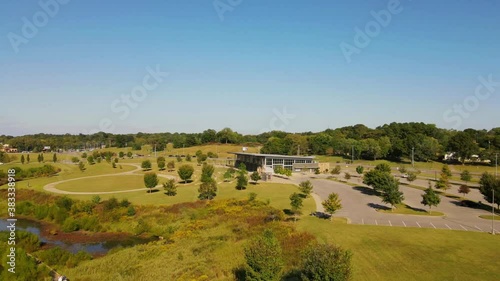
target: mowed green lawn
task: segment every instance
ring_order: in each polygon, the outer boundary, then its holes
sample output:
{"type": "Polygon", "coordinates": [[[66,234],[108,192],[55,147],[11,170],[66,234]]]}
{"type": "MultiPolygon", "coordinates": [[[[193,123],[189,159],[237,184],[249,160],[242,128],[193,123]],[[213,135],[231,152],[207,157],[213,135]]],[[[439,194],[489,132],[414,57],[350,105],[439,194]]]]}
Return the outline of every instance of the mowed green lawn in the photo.
{"type": "MultiPolygon", "coordinates": [[[[249,194],[253,192],[257,193],[257,199],[263,201],[269,200],[271,206],[282,210],[290,208],[290,195],[295,192],[299,192],[297,186],[290,184],[260,183],[256,185],[249,184],[246,190],[237,190],[235,187],[235,181],[231,183],[223,183],[218,185],[218,191],[215,200],[220,199],[227,199],[231,198],[242,199],[248,198],[249,194]]],[[[156,188],[152,194],[146,191],[147,190],[115,194],[100,194],[99,196],[104,200],[114,197],[121,199],[126,198],[134,204],[149,205],[167,205],[185,202],[192,202],[198,200],[198,192],[199,184],[190,183],[192,184],[178,184],[177,192],[177,196],[169,196],[165,195],[163,188],[156,188]]],[[[108,181],[108,188],[102,189],[103,185],[99,183],[99,189],[95,191],[113,191],[120,190],[120,187],[127,187],[130,189],[141,188],[143,185],[142,181],[139,186],[132,185],[126,185],[125,180],[143,181],[141,176],[134,178],[134,176],[117,176],[115,177],[90,179],[79,181],[83,184],[87,182],[94,182],[105,179],[108,181]]],[[[306,215],[315,210],[316,207],[313,199],[311,197],[304,199],[302,212],[306,215]]],[[[71,191],[77,191],[70,186],[73,181],[56,186],[58,188],[71,191]]],[[[85,200],[91,199],[93,195],[69,195],[70,197],[85,200]]],[[[80,191],[90,191],[88,190],[83,190],[85,185],[77,188],[80,191]]],[[[88,187],[94,189],[91,185],[88,187]]],[[[161,179],[162,183],[165,180],[161,179]]]]}
{"type": "Polygon", "coordinates": [[[500,257],[500,235],[494,236],[486,233],[416,228],[390,227],[340,224],[311,217],[304,217],[298,224],[299,229],[313,233],[321,241],[337,244],[353,252],[354,280],[498,280],[500,273],[500,267],[498,262],[500,257]]]}
{"type": "Polygon", "coordinates": [[[108,176],[95,178],[81,179],[63,183],[56,185],[56,188],[60,190],[75,192],[103,192],[118,191],[131,190],[136,189],[145,188],[144,184],[143,175],[123,175],[121,176],[108,176]]]}

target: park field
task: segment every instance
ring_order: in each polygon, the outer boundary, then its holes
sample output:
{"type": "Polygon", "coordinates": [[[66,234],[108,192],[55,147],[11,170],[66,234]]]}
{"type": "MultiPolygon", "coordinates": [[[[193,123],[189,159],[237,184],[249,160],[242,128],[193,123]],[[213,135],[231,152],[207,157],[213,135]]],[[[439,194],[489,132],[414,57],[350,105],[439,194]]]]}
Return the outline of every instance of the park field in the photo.
{"type": "Polygon", "coordinates": [[[322,242],[334,243],[352,251],[353,255],[354,275],[354,280],[497,280],[500,275],[500,269],[497,262],[500,257],[498,250],[500,245],[500,235],[495,236],[485,233],[417,228],[390,227],[333,223],[327,220],[322,220],[311,217],[306,217],[298,222],[298,228],[313,234],[322,242]]]}
{"type": "MultiPolygon", "coordinates": [[[[214,200],[229,199],[233,198],[238,199],[247,199],[252,192],[256,193],[258,199],[265,202],[269,200],[270,205],[281,210],[290,208],[289,199],[290,195],[295,192],[299,192],[297,186],[290,184],[281,184],[260,182],[256,185],[252,184],[248,185],[246,190],[238,190],[235,188],[236,182],[228,182],[226,183],[219,183],[217,195],[214,200]]],[[[121,199],[125,198],[134,204],[145,205],[169,205],[187,202],[194,202],[198,200],[198,192],[199,184],[190,183],[186,184],[178,184],[176,196],[168,196],[164,193],[163,188],[157,188],[151,193],[144,188],[143,190],[116,194],[98,194],[104,200],[114,197],[121,199]]],[[[89,180],[91,184],[101,180],[111,181],[111,186],[107,189],[103,190],[100,183],[95,187],[89,184],[89,188],[97,191],[118,190],[134,189],[143,187],[142,177],[125,176],[105,178],[107,177],[68,182],[56,186],[56,188],[62,187],[61,190],[74,191],[90,191],[86,189],[85,184],[78,184],[78,188],[72,188],[71,184],[77,182],[85,183],[89,180]],[[130,184],[124,182],[129,180],[130,184]]],[[[309,197],[304,200],[303,214],[308,214],[316,209],[313,198],[309,197]]],[[[82,200],[90,200],[94,195],[69,195],[69,197],[82,200]]],[[[160,178],[161,182],[165,179],[160,178]]]]}

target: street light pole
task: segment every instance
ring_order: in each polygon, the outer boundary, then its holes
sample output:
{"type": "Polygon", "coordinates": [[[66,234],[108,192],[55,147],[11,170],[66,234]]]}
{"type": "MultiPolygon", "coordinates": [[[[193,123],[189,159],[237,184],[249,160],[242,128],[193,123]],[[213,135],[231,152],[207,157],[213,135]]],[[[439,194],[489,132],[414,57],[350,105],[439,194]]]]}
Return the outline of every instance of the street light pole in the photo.
{"type": "MultiPolygon", "coordinates": [[[[493,186],[492,191],[492,234],[495,235],[494,223],[495,215],[494,209],[495,199],[495,190],[493,186]]],[[[495,178],[498,178],[498,154],[497,152],[495,159],[495,165],[496,169],[495,170],[495,178]]]]}
{"type": "Polygon", "coordinates": [[[494,222],[495,216],[494,209],[495,197],[494,199],[495,194],[494,196],[494,191],[495,191],[493,187],[492,190],[492,234],[495,235],[494,222]]]}

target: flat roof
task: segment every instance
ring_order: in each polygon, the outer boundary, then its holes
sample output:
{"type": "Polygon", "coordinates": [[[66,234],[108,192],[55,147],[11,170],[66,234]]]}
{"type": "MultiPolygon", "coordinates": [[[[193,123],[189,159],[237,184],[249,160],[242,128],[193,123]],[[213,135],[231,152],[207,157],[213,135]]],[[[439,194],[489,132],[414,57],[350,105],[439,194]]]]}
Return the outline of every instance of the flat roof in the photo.
{"type": "Polygon", "coordinates": [[[306,159],[311,160],[315,158],[314,156],[298,156],[271,154],[250,153],[234,152],[230,152],[231,154],[240,155],[250,156],[261,157],[265,157],[284,158],[302,159],[306,159]]]}

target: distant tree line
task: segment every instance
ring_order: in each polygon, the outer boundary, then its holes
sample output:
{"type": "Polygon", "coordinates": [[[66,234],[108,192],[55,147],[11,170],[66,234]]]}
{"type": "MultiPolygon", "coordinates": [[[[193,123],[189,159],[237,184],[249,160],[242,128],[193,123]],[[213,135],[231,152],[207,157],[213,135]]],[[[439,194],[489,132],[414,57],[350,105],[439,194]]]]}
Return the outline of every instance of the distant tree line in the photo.
{"type": "Polygon", "coordinates": [[[361,124],[317,132],[290,133],[279,131],[266,132],[256,135],[243,135],[228,128],[218,131],[211,129],[206,130],[201,133],[150,133],[124,134],[112,134],[101,132],[90,135],[63,135],[41,134],[13,137],[4,135],[0,136],[0,142],[7,143],[21,151],[41,152],[44,146],[49,146],[53,149],[67,149],[99,148],[103,145],[115,147],[131,147],[138,150],[144,145],[156,146],[157,151],[165,150],[170,143],[173,149],[213,143],[226,143],[246,145],[263,145],[261,153],[272,153],[288,155],[335,155],[358,159],[377,159],[400,160],[404,158],[410,158],[413,152],[415,161],[440,160],[446,152],[457,152],[456,158],[467,159],[474,155],[479,155],[480,159],[494,161],[495,154],[500,150],[500,127],[489,130],[483,130],[467,129],[459,131],[437,128],[435,124],[415,123],[391,123],[371,129],[361,124]]]}

